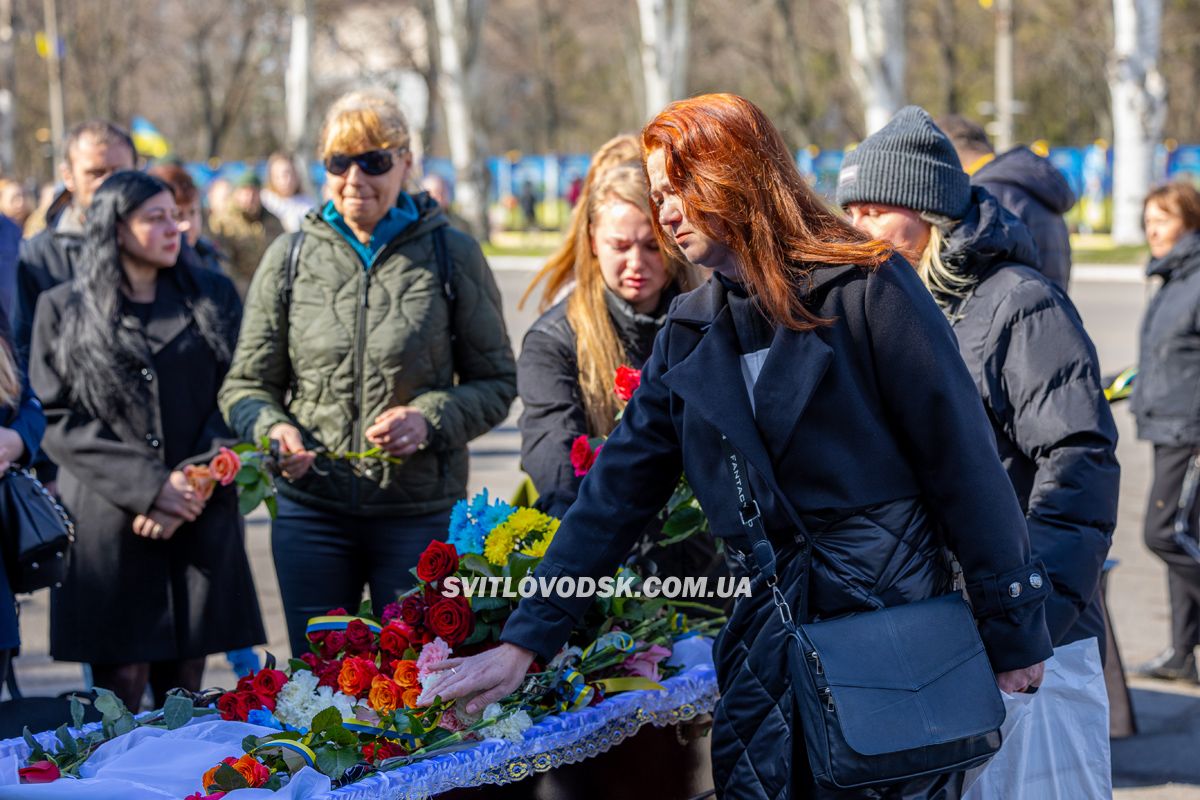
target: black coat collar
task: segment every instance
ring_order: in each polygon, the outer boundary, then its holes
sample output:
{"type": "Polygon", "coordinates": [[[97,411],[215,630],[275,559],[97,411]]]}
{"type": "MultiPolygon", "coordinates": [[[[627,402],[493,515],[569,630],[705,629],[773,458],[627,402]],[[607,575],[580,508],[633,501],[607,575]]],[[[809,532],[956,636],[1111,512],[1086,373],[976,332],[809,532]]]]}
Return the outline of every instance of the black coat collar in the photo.
{"type": "Polygon", "coordinates": [[[126,327],[142,330],[148,350],[148,360],[160,352],[188,328],[193,320],[192,299],[179,284],[178,276],[174,274],[176,267],[160,271],[156,285],[156,294],[149,319],[145,325],[133,314],[124,314],[120,323],[126,327]]]}

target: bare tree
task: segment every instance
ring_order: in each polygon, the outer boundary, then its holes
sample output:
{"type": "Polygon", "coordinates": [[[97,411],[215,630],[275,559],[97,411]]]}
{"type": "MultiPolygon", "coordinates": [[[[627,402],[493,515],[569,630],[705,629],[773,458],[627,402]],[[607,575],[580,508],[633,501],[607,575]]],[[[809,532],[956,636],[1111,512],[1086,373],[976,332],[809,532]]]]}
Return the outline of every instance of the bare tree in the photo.
{"type": "Polygon", "coordinates": [[[687,66],[690,30],[688,8],[689,0],[638,0],[639,18],[642,44],[641,49],[647,118],[651,118],[672,101],[685,95],[687,84],[687,66]]]}
{"type": "MultiPolygon", "coordinates": [[[[311,73],[310,60],[313,42],[313,29],[315,9],[315,0],[291,0],[290,20],[291,24],[289,58],[285,79],[286,93],[286,146],[292,152],[307,152],[309,148],[311,129],[308,123],[310,100],[309,86],[311,73]]],[[[308,181],[306,169],[302,174],[302,180],[308,181]]]]}
{"type": "Polygon", "coordinates": [[[1160,138],[1166,111],[1165,82],[1158,69],[1162,14],[1162,0],[1113,0],[1114,46],[1109,67],[1109,80],[1113,111],[1114,155],[1113,178],[1113,240],[1119,244],[1136,244],[1145,240],[1141,224],[1142,201],[1151,186],[1155,146],[1160,138]]]}
{"type": "Polygon", "coordinates": [[[850,74],[862,100],[866,135],[870,134],[882,127],[905,102],[905,77],[906,57],[905,34],[905,0],[845,0],[850,38],[850,74]]]}
{"type": "Polygon", "coordinates": [[[480,33],[486,9],[486,0],[434,0],[434,14],[437,31],[439,74],[438,89],[446,122],[448,143],[456,174],[456,199],[460,213],[472,227],[475,234],[482,239],[488,238],[486,203],[486,167],[480,143],[481,135],[477,117],[479,80],[482,66],[480,55],[480,33]]]}

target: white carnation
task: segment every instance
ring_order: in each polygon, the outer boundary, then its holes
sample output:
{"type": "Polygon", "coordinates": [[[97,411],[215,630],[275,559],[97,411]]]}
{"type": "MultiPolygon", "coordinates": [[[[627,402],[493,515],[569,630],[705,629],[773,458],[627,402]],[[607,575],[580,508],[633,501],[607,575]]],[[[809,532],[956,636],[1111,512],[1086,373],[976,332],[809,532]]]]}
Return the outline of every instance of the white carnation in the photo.
{"type": "MultiPolygon", "coordinates": [[[[515,743],[523,742],[525,731],[532,727],[532,720],[526,711],[521,710],[498,719],[490,726],[484,730],[487,738],[503,739],[515,743]]],[[[493,707],[489,706],[489,710],[493,707]]]]}
{"type": "Polygon", "coordinates": [[[292,727],[306,730],[310,728],[314,717],[329,707],[335,707],[343,717],[353,716],[354,699],[327,686],[318,686],[318,678],[309,670],[298,670],[281,690],[276,699],[275,717],[281,722],[292,727]]]}

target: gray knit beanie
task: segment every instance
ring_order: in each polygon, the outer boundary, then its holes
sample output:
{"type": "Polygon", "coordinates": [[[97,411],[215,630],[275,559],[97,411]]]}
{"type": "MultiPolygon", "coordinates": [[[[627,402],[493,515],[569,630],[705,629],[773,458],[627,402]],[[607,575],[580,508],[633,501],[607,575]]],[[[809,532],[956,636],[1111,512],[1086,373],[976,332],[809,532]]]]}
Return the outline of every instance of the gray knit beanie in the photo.
{"type": "Polygon", "coordinates": [[[846,154],[839,176],[836,195],[838,204],[845,207],[853,203],[875,203],[897,206],[920,212],[929,212],[957,220],[963,217],[969,205],[971,190],[969,177],[963,170],[953,145],[924,109],[917,106],[907,106],[899,111],[884,127],[864,140],[857,148],[846,154]]]}

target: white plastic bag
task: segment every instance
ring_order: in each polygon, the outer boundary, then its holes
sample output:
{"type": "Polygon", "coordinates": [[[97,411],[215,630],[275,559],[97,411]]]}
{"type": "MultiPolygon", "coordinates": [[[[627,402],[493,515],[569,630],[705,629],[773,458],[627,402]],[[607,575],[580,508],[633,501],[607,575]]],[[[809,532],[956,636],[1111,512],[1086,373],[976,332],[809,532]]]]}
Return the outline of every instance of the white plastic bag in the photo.
{"type": "Polygon", "coordinates": [[[1097,643],[1094,638],[1062,646],[1045,663],[1045,679],[1036,694],[1003,695],[1007,716],[1002,729],[1003,745],[988,764],[967,773],[963,800],[1093,800],[1112,798],[1108,700],[1097,643]]]}

